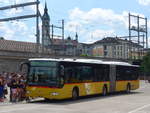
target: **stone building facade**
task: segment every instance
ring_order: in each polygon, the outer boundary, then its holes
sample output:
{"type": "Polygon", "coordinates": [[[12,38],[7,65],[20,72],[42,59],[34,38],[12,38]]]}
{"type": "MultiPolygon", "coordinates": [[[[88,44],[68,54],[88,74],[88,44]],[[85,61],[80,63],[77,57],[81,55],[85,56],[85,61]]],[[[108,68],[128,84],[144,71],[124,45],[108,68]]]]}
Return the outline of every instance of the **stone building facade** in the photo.
{"type": "Polygon", "coordinates": [[[77,48],[78,52],[78,55],[81,56],[93,56],[93,52],[92,54],[93,48],[93,44],[79,43],[78,46],[78,50],[77,48]]]}
{"type": "Polygon", "coordinates": [[[138,55],[139,53],[138,48],[141,49],[142,49],[142,46],[139,45],[135,43],[128,41],[129,40],[125,40],[118,38],[108,37],[101,40],[97,41],[93,44],[93,56],[98,57],[114,58],[119,59],[130,59],[128,58],[134,59],[138,59],[138,55]]]}

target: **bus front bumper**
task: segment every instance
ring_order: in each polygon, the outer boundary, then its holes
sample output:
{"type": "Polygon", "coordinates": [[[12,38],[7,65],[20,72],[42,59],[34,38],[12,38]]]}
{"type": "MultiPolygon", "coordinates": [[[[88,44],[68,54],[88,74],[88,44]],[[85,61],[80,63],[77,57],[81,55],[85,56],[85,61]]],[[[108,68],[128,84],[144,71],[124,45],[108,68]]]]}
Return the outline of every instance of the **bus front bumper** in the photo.
{"type": "Polygon", "coordinates": [[[26,89],[26,97],[32,98],[36,98],[41,97],[39,98],[53,99],[61,99],[70,98],[70,95],[66,94],[65,95],[65,91],[61,89],[57,88],[49,88],[35,87],[28,86],[26,89]]]}

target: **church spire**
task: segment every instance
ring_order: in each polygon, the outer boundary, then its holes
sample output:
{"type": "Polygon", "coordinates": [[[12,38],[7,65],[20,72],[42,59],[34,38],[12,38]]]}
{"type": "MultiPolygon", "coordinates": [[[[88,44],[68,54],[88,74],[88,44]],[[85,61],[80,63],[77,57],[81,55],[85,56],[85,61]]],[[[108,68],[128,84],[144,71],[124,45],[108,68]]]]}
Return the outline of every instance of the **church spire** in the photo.
{"type": "Polygon", "coordinates": [[[76,37],[76,41],[78,41],[78,35],[76,31],[75,39],[76,37]]]}
{"type": "Polygon", "coordinates": [[[50,20],[50,18],[48,12],[47,3],[45,2],[44,14],[43,15],[43,20],[50,20]]]}
{"type": "Polygon", "coordinates": [[[47,4],[45,1],[45,6],[44,13],[48,13],[47,4]]]}

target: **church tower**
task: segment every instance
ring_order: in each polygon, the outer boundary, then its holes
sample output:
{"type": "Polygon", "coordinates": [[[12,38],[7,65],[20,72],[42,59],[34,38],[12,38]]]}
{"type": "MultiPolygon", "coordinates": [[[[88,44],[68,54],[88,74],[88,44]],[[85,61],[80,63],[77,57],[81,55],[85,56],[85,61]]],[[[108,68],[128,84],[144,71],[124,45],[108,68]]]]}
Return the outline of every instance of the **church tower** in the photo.
{"type": "Polygon", "coordinates": [[[75,39],[78,43],[78,35],[76,31],[75,39]]]}
{"type": "Polygon", "coordinates": [[[48,13],[47,4],[45,3],[44,15],[42,17],[42,45],[45,46],[49,46],[51,44],[50,35],[50,18],[48,13]]]}

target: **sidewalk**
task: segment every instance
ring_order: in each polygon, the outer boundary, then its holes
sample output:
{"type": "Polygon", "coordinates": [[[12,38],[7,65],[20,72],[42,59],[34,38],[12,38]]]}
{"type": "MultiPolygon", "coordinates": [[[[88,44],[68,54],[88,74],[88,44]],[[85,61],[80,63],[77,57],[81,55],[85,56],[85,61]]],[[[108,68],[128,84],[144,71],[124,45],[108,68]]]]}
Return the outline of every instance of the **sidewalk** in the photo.
{"type": "Polygon", "coordinates": [[[14,103],[9,102],[9,100],[8,99],[4,99],[4,102],[0,102],[0,106],[3,105],[10,105],[14,103]]]}

